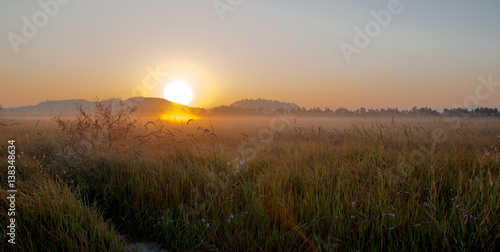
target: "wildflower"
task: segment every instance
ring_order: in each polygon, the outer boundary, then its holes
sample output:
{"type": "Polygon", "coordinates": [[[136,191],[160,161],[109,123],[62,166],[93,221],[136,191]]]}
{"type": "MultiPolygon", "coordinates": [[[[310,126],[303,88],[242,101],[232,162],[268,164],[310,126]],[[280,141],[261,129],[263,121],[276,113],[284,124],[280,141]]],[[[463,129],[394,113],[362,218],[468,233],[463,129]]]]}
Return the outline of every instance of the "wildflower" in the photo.
{"type": "Polygon", "coordinates": [[[163,220],[164,218],[162,215],[161,219],[163,220]]]}
{"type": "Polygon", "coordinates": [[[350,216],[351,219],[354,219],[356,217],[354,216],[350,216]]]}
{"type": "Polygon", "coordinates": [[[206,219],[202,218],[202,222],[205,222],[205,220],[206,219]]]}
{"type": "Polygon", "coordinates": [[[227,222],[230,223],[231,223],[231,219],[227,219],[227,222]]]}
{"type": "Polygon", "coordinates": [[[392,217],[395,217],[395,214],[391,213],[387,214],[392,217]]]}
{"type": "Polygon", "coordinates": [[[209,228],[209,223],[207,223],[206,226],[206,228],[209,228]]]}
{"type": "Polygon", "coordinates": [[[388,230],[394,230],[396,228],[393,226],[388,228],[390,229],[388,230]]]}
{"type": "Polygon", "coordinates": [[[230,218],[233,218],[236,217],[232,214],[231,213],[230,218]]]}
{"type": "Polygon", "coordinates": [[[383,216],[387,215],[385,214],[387,213],[382,213],[383,216]]]}

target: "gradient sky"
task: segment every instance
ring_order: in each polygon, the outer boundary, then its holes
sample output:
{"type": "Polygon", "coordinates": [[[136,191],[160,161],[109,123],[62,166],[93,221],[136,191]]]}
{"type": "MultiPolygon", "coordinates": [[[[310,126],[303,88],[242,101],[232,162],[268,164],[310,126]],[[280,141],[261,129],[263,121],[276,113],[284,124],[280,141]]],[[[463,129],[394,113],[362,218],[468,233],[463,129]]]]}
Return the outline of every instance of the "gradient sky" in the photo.
{"type": "MultiPolygon", "coordinates": [[[[128,98],[147,91],[146,96],[161,97],[166,83],[176,80],[184,80],[193,86],[196,95],[190,106],[209,107],[229,104],[237,100],[247,98],[264,98],[292,102],[305,107],[355,108],[363,107],[389,107],[408,108],[414,105],[438,108],[462,105],[467,97],[475,97],[475,91],[481,84],[477,77],[492,75],[493,81],[500,81],[500,1],[420,1],[400,0],[402,12],[392,16],[390,23],[358,54],[352,54],[352,61],[349,65],[340,48],[342,41],[354,45],[355,27],[363,29],[367,23],[374,20],[369,11],[387,10],[388,1],[321,1],[289,0],[285,1],[245,0],[231,11],[226,12],[222,21],[211,0],[196,1],[152,0],[137,1],[127,0],[72,0],[59,8],[26,44],[20,44],[16,53],[9,39],[11,32],[22,37],[23,18],[44,17],[37,12],[44,11],[38,1],[11,0],[0,2],[0,104],[5,107],[37,104],[42,101],[81,98],[90,100],[96,97],[103,99],[115,97],[128,98]],[[151,70],[163,72],[158,86],[151,79],[146,89],[143,80],[149,78],[151,70]]],[[[500,87],[481,90],[480,105],[500,108],[500,87]]],[[[52,2],[56,0],[43,0],[39,2],[52,2]]]]}

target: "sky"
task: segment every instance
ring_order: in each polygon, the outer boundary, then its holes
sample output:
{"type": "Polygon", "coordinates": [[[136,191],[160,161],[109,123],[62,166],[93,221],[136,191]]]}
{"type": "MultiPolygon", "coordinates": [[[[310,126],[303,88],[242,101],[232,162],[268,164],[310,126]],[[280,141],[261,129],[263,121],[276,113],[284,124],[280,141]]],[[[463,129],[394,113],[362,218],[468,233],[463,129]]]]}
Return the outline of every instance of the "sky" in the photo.
{"type": "Polygon", "coordinates": [[[230,104],[240,99],[261,98],[292,102],[304,107],[355,108],[397,107],[403,109],[415,106],[438,108],[477,105],[500,108],[500,1],[428,0],[346,1],[296,0],[279,1],[259,0],[145,0],[141,1],[123,0],[98,1],[94,0],[9,0],[0,2],[0,105],[7,107],[33,105],[46,100],[127,98],[137,96],[162,97],[165,86],[178,80],[191,85],[194,97],[190,106],[207,108],[230,104]]]}

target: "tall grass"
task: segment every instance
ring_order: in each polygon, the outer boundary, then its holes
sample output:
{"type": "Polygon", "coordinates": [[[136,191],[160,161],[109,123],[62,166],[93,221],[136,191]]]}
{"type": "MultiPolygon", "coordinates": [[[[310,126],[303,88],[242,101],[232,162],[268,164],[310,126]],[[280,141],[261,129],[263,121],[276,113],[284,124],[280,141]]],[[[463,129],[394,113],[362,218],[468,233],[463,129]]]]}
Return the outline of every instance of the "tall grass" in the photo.
{"type": "MultiPolygon", "coordinates": [[[[500,237],[500,219],[499,120],[489,120],[487,128],[483,119],[463,120],[461,129],[454,127],[437,118],[374,118],[334,119],[289,118],[294,122],[279,132],[273,132],[273,141],[259,148],[257,158],[250,159],[237,155],[237,146],[249,136],[256,136],[259,130],[269,125],[269,118],[225,119],[202,119],[191,122],[164,122],[153,120],[138,121],[134,130],[126,138],[114,139],[111,148],[98,148],[85,152],[68,151],[67,146],[75,146],[69,136],[49,134],[29,138],[19,135],[20,148],[28,168],[20,173],[22,200],[19,212],[21,227],[18,232],[28,248],[47,250],[53,246],[62,250],[78,249],[91,251],[100,248],[118,251],[126,248],[117,231],[129,242],[150,241],[158,243],[169,250],[317,250],[321,251],[410,250],[496,250],[500,237]],[[73,166],[63,158],[69,154],[83,157],[84,161],[73,166]],[[436,139],[431,133],[439,128],[446,137],[436,139]],[[117,150],[112,146],[127,146],[117,150]],[[68,235],[59,235],[64,230],[68,235]]],[[[7,172],[2,165],[2,175],[7,172]]]]}
{"type": "MultiPolygon", "coordinates": [[[[21,161],[17,169],[18,173],[17,189],[19,193],[16,197],[16,245],[7,244],[7,225],[4,221],[1,229],[2,233],[1,237],[4,242],[0,250],[7,251],[9,246],[16,251],[104,251],[108,250],[117,251],[122,251],[126,249],[126,243],[117,233],[110,222],[103,219],[100,212],[94,207],[84,205],[78,197],[64,183],[40,170],[36,163],[31,160],[21,161]]],[[[0,205],[2,220],[8,220],[13,217],[7,216],[9,205],[8,198],[9,194],[2,187],[0,205]]],[[[2,173],[7,175],[7,162],[2,162],[2,173]]],[[[2,186],[6,181],[2,177],[2,186]]]]}

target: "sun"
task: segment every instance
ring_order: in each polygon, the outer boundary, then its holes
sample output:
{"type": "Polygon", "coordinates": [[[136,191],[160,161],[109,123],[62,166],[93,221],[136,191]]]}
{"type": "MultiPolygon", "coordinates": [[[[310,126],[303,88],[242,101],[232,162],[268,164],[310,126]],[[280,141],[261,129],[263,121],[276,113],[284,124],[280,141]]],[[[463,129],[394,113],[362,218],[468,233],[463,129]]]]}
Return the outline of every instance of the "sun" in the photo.
{"type": "Polygon", "coordinates": [[[165,99],[179,104],[186,105],[187,105],[192,101],[193,97],[193,91],[190,85],[184,82],[180,81],[176,81],[169,84],[165,87],[164,92],[164,97],[165,99]]]}

